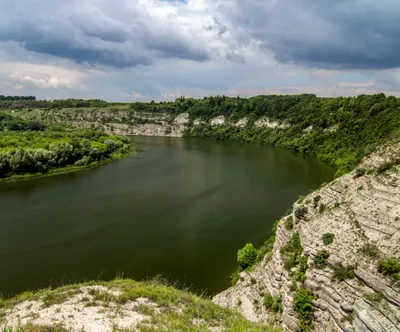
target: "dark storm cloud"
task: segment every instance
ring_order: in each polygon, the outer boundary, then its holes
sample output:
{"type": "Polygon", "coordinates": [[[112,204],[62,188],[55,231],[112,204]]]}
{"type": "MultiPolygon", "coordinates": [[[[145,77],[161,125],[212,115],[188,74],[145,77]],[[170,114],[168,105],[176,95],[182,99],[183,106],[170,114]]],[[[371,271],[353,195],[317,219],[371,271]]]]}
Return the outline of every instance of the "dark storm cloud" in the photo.
{"type": "Polygon", "coordinates": [[[253,0],[247,1],[225,2],[225,16],[231,20],[233,26],[240,28],[241,34],[258,41],[263,49],[273,52],[278,61],[284,63],[291,62],[312,67],[326,68],[361,69],[383,69],[400,67],[400,0],[383,0],[377,1],[363,0],[253,0]]]}
{"type": "Polygon", "coordinates": [[[60,57],[70,59],[78,63],[87,63],[93,65],[103,65],[121,68],[152,64],[155,57],[187,59],[197,61],[205,61],[209,59],[208,51],[201,45],[183,36],[178,29],[171,28],[164,22],[158,21],[156,17],[150,16],[146,9],[133,1],[130,3],[120,0],[110,2],[101,0],[90,0],[83,2],[76,0],[69,1],[51,0],[16,0],[11,4],[4,2],[0,5],[0,41],[13,41],[21,43],[27,50],[60,57]]]}
{"type": "Polygon", "coordinates": [[[400,0],[394,0],[189,0],[183,3],[151,0],[16,0],[10,1],[0,0],[0,41],[15,41],[30,51],[70,59],[76,62],[121,68],[152,64],[159,58],[186,59],[202,62],[216,57],[243,64],[248,54],[258,54],[259,49],[273,53],[277,61],[284,63],[293,63],[314,68],[345,69],[386,69],[400,67],[400,0]],[[174,10],[165,11],[165,6],[178,6],[181,10],[178,15],[174,10]]]}
{"type": "Polygon", "coordinates": [[[72,43],[66,42],[59,42],[54,41],[50,42],[26,42],[25,47],[27,50],[61,57],[71,59],[78,63],[86,63],[94,65],[99,64],[121,68],[130,67],[140,65],[149,65],[153,62],[151,58],[143,56],[126,56],[121,52],[117,52],[110,50],[98,50],[84,47],[84,46],[75,47],[72,43]]]}

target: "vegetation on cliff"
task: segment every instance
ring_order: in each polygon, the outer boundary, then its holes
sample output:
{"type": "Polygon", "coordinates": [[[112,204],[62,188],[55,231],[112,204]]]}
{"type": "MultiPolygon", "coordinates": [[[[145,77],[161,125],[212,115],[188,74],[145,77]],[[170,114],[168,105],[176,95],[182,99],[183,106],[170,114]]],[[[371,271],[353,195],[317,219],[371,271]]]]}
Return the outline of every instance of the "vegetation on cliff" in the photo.
{"type": "Polygon", "coordinates": [[[353,98],[318,98],[313,95],[289,96],[260,96],[248,99],[228,98],[214,98],[198,102],[188,110],[191,117],[200,117],[204,119],[220,115],[226,116],[228,120],[235,121],[246,116],[248,121],[246,126],[242,128],[226,124],[218,126],[213,126],[207,121],[197,126],[193,126],[187,133],[191,136],[223,140],[227,139],[232,140],[265,144],[291,149],[301,153],[313,155],[329,163],[338,169],[337,176],[344,174],[353,169],[366,154],[370,153],[375,145],[382,139],[400,127],[399,101],[394,97],[387,97],[383,94],[363,95],[353,98]],[[261,117],[265,117],[271,120],[285,125],[278,128],[258,127],[252,124],[261,117]]]}
{"type": "Polygon", "coordinates": [[[0,179],[7,180],[53,173],[64,172],[95,165],[113,159],[119,158],[131,152],[130,142],[128,138],[114,135],[110,136],[98,130],[77,130],[62,126],[52,126],[48,127],[38,122],[30,122],[8,114],[0,114],[0,179]]]}

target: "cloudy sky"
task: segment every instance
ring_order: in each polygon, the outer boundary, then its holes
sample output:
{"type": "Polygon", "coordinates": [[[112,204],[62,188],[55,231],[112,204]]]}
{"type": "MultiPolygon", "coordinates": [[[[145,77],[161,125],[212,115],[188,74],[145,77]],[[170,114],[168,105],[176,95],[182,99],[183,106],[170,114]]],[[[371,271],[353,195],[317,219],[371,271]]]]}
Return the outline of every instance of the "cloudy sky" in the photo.
{"type": "Polygon", "coordinates": [[[145,0],[0,0],[0,95],[34,95],[41,99],[74,97],[83,98],[99,98],[112,101],[153,100],[173,100],[180,96],[200,97],[218,94],[248,96],[263,94],[315,93],[320,96],[349,95],[380,92],[400,96],[400,0],[189,0],[185,1],[145,0]]]}

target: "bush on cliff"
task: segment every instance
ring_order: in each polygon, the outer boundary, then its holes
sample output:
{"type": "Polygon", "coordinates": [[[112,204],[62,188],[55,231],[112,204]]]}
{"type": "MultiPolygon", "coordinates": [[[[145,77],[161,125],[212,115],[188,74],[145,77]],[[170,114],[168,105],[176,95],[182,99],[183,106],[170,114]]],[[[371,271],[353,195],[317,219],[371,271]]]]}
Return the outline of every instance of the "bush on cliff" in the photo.
{"type": "Polygon", "coordinates": [[[258,253],[256,248],[251,243],[247,243],[243,248],[238,251],[237,256],[237,260],[240,266],[243,270],[247,269],[253,265],[256,261],[258,253]]]}

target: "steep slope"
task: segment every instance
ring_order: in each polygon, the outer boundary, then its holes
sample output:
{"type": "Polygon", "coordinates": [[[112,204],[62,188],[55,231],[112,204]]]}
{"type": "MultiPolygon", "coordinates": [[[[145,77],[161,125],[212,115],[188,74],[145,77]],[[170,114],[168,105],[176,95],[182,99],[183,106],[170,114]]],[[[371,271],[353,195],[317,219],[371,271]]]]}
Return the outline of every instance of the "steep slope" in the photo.
{"type": "Polygon", "coordinates": [[[266,293],[270,294],[276,299],[282,298],[282,314],[279,318],[284,326],[290,330],[311,330],[314,326],[316,331],[400,331],[400,274],[395,274],[400,271],[400,196],[400,134],[389,140],[370,156],[354,171],[337,179],[331,183],[305,197],[298,200],[293,207],[293,213],[279,221],[273,252],[265,256],[263,261],[248,272],[242,272],[237,285],[216,296],[213,300],[218,304],[238,310],[252,321],[263,321],[276,316],[262,304],[266,293]],[[293,249],[297,233],[301,242],[300,252],[293,249]],[[308,306],[305,290],[309,290],[314,309],[308,306]],[[308,261],[306,266],[303,262],[303,256],[308,261]]]}
{"type": "Polygon", "coordinates": [[[178,115],[165,113],[137,112],[123,109],[102,108],[93,110],[89,109],[35,110],[26,113],[25,118],[42,121],[47,123],[58,124],[66,124],[81,128],[101,127],[106,132],[111,134],[130,135],[157,136],[182,137],[186,129],[189,122],[189,116],[186,112],[178,115]]]}
{"type": "Polygon", "coordinates": [[[246,331],[282,332],[282,328],[249,322],[236,312],[217,306],[211,301],[166,285],[157,280],[141,282],[125,279],[118,279],[110,282],[92,282],[67,286],[52,290],[43,290],[36,293],[28,292],[7,301],[0,301],[0,331],[48,332],[53,331],[61,332],[74,331],[96,332],[121,331],[246,331]]]}

